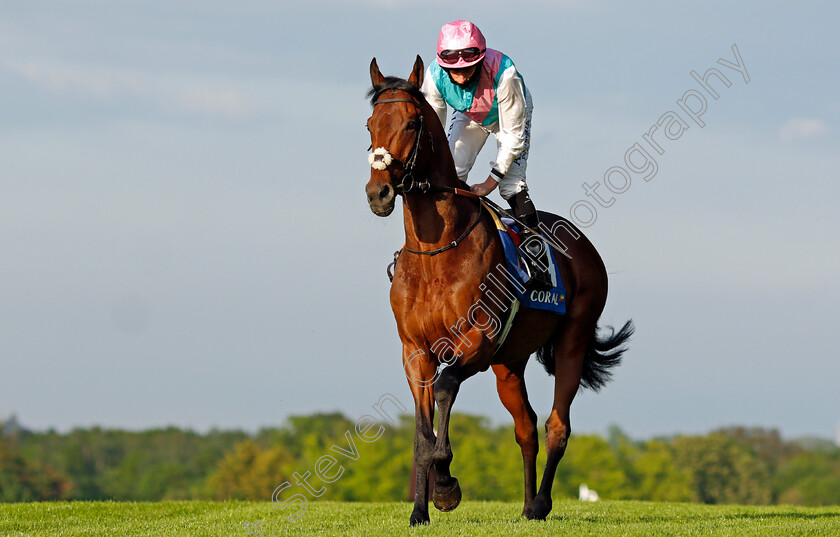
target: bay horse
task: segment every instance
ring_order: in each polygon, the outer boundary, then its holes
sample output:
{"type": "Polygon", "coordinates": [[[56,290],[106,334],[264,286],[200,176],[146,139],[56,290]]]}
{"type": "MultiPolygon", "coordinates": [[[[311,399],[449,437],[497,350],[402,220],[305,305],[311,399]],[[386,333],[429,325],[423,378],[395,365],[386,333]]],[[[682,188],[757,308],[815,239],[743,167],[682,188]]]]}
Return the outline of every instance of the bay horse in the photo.
{"type": "Polygon", "coordinates": [[[418,55],[408,80],[382,75],[374,57],[370,66],[372,114],[366,123],[371,136],[371,177],[365,188],[371,211],[382,218],[392,214],[398,194],[403,198],[405,245],[396,262],[389,298],[402,344],[403,362],[415,404],[414,460],[416,471],[414,506],[409,524],[429,523],[428,500],[429,473],[433,464],[435,473],[433,503],[438,510],[451,511],[461,502],[459,481],[449,473],[452,456],[448,430],[451,410],[462,381],[491,367],[496,376],[498,396],[513,418],[516,442],[520,445],[524,464],[524,517],[544,520],[552,508],[551,491],[557,465],[564,454],[570,434],[570,406],[580,387],[598,390],[611,378],[610,369],[619,363],[633,329],[632,320],[608,336],[599,336],[597,324],[607,298],[607,274],[602,260],[591,243],[573,224],[554,214],[539,212],[540,224],[553,233],[552,247],[566,291],[566,314],[562,316],[535,309],[520,307],[501,347],[496,347],[502,332],[499,320],[510,314],[509,307],[490,286],[493,268],[504,266],[502,244],[492,216],[458,178],[446,135],[437,115],[420,92],[424,71],[423,61],[418,55]],[[547,464],[537,493],[536,457],[538,452],[537,415],[529,403],[524,378],[526,364],[533,353],[555,379],[553,407],[546,423],[547,464]],[[433,425],[435,403],[440,414],[436,432],[433,425]]]}

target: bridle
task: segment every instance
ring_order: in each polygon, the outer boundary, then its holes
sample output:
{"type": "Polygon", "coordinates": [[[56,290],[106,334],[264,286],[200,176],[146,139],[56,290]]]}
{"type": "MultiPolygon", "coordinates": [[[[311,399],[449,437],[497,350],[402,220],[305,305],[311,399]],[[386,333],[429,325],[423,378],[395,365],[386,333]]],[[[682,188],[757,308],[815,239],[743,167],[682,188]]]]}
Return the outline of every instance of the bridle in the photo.
{"type": "Polygon", "coordinates": [[[469,190],[455,187],[433,185],[426,179],[419,181],[414,176],[415,168],[424,131],[428,132],[430,151],[434,151],[432,134],[425,126],[425,122],[420,104],[416,99],[402,98],[393,98],[374,101],[373,106],[390,103],[404,102],[412,104],[420,111],[418,132],[408,157],[402,167],[404,172],[401,178],[402,182],[394,187],[396,193],[402,195],[415,191],[425,194],[432,192],[445,192],[479,200],[479,211],[475,220],[459,237],[443,247],[428,251],[414,250],[406,247],[402,249],[413,254],[433,256],[458,246],[478,224],[482,216],[483,206],[478,195],[469,190]]]}
{"type": "MultiPolygon", "coordinates": [[[[427,180],[420,182],[416,181],[413,174],[416,164],[424,131],[426,130],[424,116],[421,112],[419,116],[419,126],[417,136],[407,159],[402,165],[403,169],[402,182],[395,187],[396,194],[401,194],[413,191],[415,188],[424,193],[428,192],[431,186],[427,180]]],[[[412,104],[422,112],[422,109],[419,102],[414,99],[404,98],[395,98],[391,99],[385,99],[376,101],[373,106],[390,103],[404,102],[412,104]]],[[[428,131],[429,141],[429,146],[432,152],[434,151],[432,135],[431,131],[428,131]]]]}

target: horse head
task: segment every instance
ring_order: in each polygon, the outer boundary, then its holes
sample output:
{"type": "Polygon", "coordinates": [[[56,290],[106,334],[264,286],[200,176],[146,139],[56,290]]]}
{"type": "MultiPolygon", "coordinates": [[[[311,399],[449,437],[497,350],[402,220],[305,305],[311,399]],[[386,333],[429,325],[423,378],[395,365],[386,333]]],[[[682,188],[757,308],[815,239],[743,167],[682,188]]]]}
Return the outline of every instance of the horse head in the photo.
{"type": "Polygon", "coordinates": [[[369,155],[369,162],[372,168],[370,179],[365,188],[369,205],[373,213],[382,217],[390,215],[394,208],[396,196],[414,180],[413,173],[420,163],[424,133],[428,133],[421,104],[425,102],[420,91],[424,70],[422,59],[418,55],[408,80],[382,76],[374,57],[370,66],[372,87],[368,94],[371,98],[373,113],[367,121],[367,127],[370,133],[372,151],[369,155]]]}

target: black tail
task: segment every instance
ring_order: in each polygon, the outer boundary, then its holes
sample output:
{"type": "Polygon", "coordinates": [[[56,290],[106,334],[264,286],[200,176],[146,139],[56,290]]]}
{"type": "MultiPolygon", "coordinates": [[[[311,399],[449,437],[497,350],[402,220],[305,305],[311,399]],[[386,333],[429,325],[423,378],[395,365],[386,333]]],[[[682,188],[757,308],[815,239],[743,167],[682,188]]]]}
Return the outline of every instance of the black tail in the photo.
{"type": "MultiPolygon", "coordinates": [[[[610,335],[602,338],[598,336],[598,328],[594,331],[585,353],[581,382],[581,386],[597,392],[612,378],[611,369],[620,364],[623,353],[627,350],[626,344],[635,330],[632,320],[628,320],[620,330],[616,333],[614,329],[610,326],[610,335]]],[[[537,353],[537,359],[545,368],[550,375],[554,375],[555,365],[553,343],[549,340],[537,353]]]]}

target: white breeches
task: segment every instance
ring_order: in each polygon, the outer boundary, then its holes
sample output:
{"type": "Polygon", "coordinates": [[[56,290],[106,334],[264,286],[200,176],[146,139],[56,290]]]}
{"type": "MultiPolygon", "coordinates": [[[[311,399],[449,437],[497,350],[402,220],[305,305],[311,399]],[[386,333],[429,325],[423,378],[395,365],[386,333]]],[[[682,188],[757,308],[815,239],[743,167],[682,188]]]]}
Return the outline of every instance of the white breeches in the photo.
{"type": "MultiPolygon", "coordinates": [[[[488,126],[483,126],[475,122],[460,112],[455,111],[449,127],[448,138],[458,177],[465,182],[468,175],[489,134],[496,135],[499,131],[499,121],[488,126]]],[[[499,190],[502,197],[506,200],[520,191],[527,188],[526,181],[526,171],[529,149],[532,106],[529,98],[526,110],[525,139],[524,148],[520,156],[515,159],[508,171],[499,183],[499,190]]],[[[497,137],[497,148],[501,144],[497,137]]],[[[483,177],[479,180],[483,181],[487,177],[483,177]]],[[[491,167],[496,163],[491,162],[491,167]]]]}

